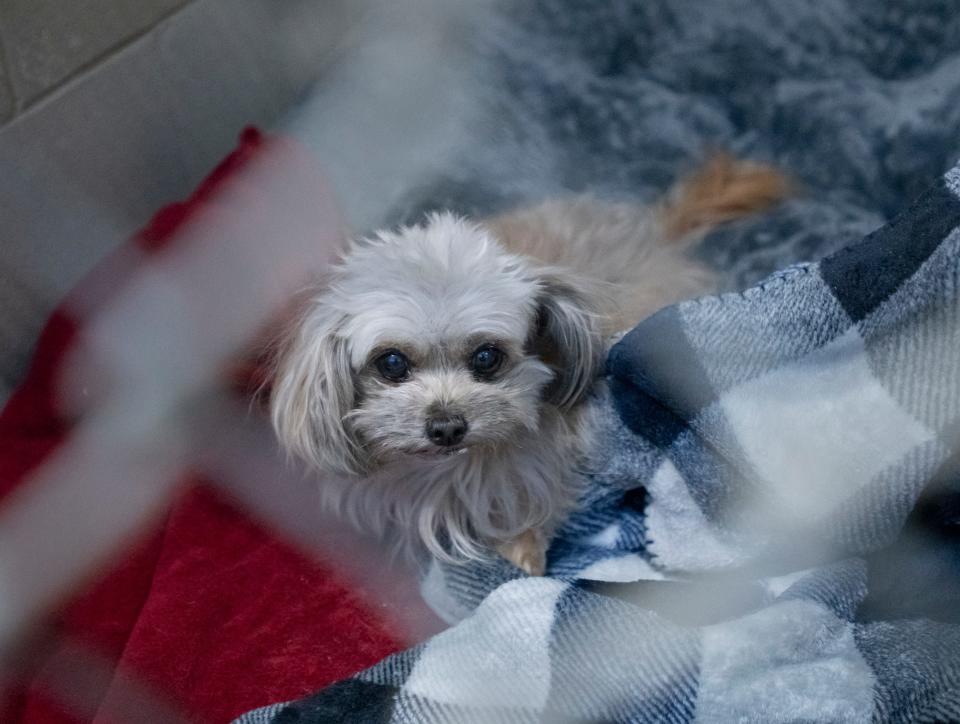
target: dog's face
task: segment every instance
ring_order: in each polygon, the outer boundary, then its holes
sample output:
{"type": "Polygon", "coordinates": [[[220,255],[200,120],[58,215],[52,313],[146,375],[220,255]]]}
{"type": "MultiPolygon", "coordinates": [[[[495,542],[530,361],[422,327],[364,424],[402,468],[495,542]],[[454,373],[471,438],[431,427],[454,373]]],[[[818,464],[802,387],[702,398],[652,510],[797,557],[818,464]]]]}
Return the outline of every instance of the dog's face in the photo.
{"type": "Polygon", "coordinates": [[[567,410],[581,400],[597,370],[601,348],[599,326],[588,291],[578,281],[559,271],[536,267],[532,261],[507,253],[485,231],[460,219],[441,214],[422,227],[412,227],[356,244],[326,287],[311,300],[276,371],[271,402],[274,425],[285,447],[320,467],[358,474],[403,457],[441,458],[452,454],[493,451],[537,430],[545,403],[567,410]]]}

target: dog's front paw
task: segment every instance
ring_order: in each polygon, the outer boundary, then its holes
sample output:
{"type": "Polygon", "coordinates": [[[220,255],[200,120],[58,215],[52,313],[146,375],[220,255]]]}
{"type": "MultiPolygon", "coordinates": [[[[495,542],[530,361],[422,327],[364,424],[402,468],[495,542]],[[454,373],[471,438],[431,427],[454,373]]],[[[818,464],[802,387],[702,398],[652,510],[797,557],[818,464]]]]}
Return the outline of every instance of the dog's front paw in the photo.
{"type": "Polygon", "coordinates": [[[532,576],[541,576],[545,573],[546,561],[546,540],[542,533],[536,530],[530,530],[517,537],[500,545],[497,551],[506,559],[532,576]]]}

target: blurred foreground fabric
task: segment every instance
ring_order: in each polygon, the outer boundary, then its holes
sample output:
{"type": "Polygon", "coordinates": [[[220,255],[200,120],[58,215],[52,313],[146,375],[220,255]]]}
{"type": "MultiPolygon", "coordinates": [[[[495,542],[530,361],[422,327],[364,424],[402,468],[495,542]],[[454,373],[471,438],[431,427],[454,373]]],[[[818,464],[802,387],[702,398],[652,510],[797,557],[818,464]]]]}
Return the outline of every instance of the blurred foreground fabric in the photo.
{"type": "MultiPolygon", "coordinates": [[[[401,645],[374,604],[364,598],[317,556],[255,517],[203,475],[184,470],[174,498],[138,533],[53,611],[36,611],[36,631],[30,631],[17,656],[3,662],[2,722],[165,721],[223,722],[269,697],[282,698],[312,690],[318,680],[333,681],[375,661],[401,645]]],[[[252,130],[245,133],[240,144],[188,201],[164,208],[130,245],[102,262],[50,319],[38,344],[31,370],[0,415],[0,511],[30,491],[30,476],[67,442],[86,411],[65,408],[61,387],[84,327],[73,302],[82,297],[85,317],[93,318],[140,269],[178,240],[178,233],[198,216],[236,203],[255,208],[266,194],[243,171],[269,147],[279,145],[285,161],[299,158],[297,152],[252,130]]],[[[290,182],[312,188],[315,167],[294,162],[282,167],[290,182]]],[[[78,516],[111,501],[79,498],[74,505],[78,516]]],[[[19,556],[29,565],[32,551],[16,551],[19,556]]],[[[4,594],[16,598],[15,585],[4,594]]]]}

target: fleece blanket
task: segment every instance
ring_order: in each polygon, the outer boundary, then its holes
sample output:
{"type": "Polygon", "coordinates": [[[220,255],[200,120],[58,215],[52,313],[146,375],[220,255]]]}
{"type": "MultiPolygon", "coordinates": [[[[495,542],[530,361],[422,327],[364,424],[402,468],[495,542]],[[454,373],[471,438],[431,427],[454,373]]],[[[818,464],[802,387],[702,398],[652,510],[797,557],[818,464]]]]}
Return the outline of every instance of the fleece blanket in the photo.
{"type": "MultiPolygon", "coordinates": [[[[624,336],[610,352],[606,384],[591,403],[598,427],[597,445],[584,466],[590,473],[581,509],[570,518],[550,550],[547,577],[529,578],[504,562],[433,568],[425,581],[425,594],[456,626],[300,702],[256,711],[238,720],[246,724],[352,721],[376,722],[945,721],[960,719],[960,631],[955,590],[960,565],[914,585],[937,588],[943,604],[912,617],[904,614],[916,597],[884,587],[881,566],[865,557],[896,542],[919,501],[945,500],[960,489],[960,165],[891,224],[818,263],[793,266],[744,293],[705,298],[664,309],[624,336]]],[[[917,550],[899,559],[898,577],[924,564],[917,550]]]]}
{"type": "Polygon", "coordinates": [[[769,216],[732,225],[707,239],[702,254],[719,268],[727,291],[741,290],[796,262],[818,260],[880,227],[960,157],[960,4],[956,0],[784,2],[780,0],[614,0],[607,2],[532,0],[525,2],[490,2],[469,28],[467,63],[475,74],[464,81],[478,107],[452,152],[424,182],[411,187],[389,215],[390,220],[418,221],[424,209],[448,208],[479,216],[574,191],[620,200],[656,200],[681,171],[695,167],[712,148],[772,162],[796,178],[804,192],[769,216]]]}

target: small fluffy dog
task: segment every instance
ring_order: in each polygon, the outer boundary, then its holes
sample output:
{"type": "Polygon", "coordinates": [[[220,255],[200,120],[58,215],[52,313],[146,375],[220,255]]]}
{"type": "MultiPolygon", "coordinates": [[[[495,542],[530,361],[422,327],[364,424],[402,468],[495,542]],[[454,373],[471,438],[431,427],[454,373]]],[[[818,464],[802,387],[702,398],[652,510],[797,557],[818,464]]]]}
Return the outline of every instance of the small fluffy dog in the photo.
{"type": "Polygon", "coordinates": [[[713,225],[766,208],[787,194],[786,179],[771,168],[720,156],[671,191],[662,204],[649,208],[579,198],[552,202],[477,223],[446,213],[433,215],[424,223],[353,242],[329,277],[318,284],[287,337],[274,372],[270,403],[273,424],[282,446],[315,468],[337,474],[324,484],[324,497],[356,525],[421,544],[437,557],[453,561],[481,557],[495,550],[531,575],[543,574],[548,540],[578,496],[577,464],[590,440],[583,402],[602,369],[608,335],[631,326],[662,306],[711,290],[711,275],[688,255],[692,241],[713,225]]]}

